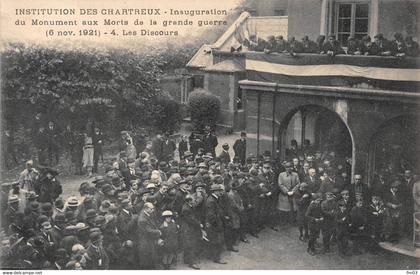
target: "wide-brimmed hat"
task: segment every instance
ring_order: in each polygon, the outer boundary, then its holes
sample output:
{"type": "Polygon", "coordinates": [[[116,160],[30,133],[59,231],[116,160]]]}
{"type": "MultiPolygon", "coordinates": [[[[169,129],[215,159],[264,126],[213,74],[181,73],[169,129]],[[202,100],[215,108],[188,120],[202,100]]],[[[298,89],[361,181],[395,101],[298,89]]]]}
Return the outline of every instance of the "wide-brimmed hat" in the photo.
{"type": "Polygon", "coordinates": [[[8,198],[8,204],[16,203],[19,202],[19,199],[17,195],[10,195],[8,198]]]}
{"type": "Polygon", "coordinates": [[[38,195],[34,192],[33,191],[29,191],[27,196],[28,200],[34,200],[38,198],[40,196],[38,195]]]}
{"type": "Polygon", "coordinates": [[[210,191],[219,191],[224,190],[223,186],[220,184],[212,184],[210,188],[210,191]]]}
{"type": "Polygon", "coordinates": [[[163,211],[162,216],[163,217],[168,217],[173,216],[173,215],[172,211],[166,210],[167,211],[163,211]]]}
{"type": "Polygon", "coordinates": [[[80,202],[76,197],[72,196],[74,197],[70,197],[68,198],[66,204],[67,202],[67,206],[72,207],[78,207],[80,204],[80,202]]]}

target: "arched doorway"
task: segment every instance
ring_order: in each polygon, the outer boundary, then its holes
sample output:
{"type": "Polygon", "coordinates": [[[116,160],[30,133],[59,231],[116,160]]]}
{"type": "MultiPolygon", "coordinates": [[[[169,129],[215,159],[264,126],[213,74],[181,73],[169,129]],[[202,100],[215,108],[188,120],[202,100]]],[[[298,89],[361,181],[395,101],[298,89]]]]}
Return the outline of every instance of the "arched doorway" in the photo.
{"type": "Polygon", "coordinates": [[[420,153],[420,131],[419,124],[420,120],[419,116],[413,115],[402,115],[394,118],[381,125],[376,133],[371,139],[369,153],[369,179],[372,180],[374,176],[380,169],[384,169],[393,175],[402,174],[404,170],[409,169],[416,173],[420,173],[420,160],[418,157],[420,153]]]}
{"type": "MultiPolygon", "coordinates": [[[[278,148],[283,158],[286,159],[286,149],[290,147],[291,140],[296,140],[300,149],[305,140],[309,140],[311,144],[313,152],[318,151],[325,155],[334,152],[336,161],[345,165],[346,159],[351,159],[354,167],[354,156],[353,151],[354,147],[351,133],[348,127],[337,113],[330,110],[325,107],[314,105],[303,105],[289,112],[281,123],[279,131],[278,148]]],[[[351,173],[355,174],[352,168],[351,173]]]]}

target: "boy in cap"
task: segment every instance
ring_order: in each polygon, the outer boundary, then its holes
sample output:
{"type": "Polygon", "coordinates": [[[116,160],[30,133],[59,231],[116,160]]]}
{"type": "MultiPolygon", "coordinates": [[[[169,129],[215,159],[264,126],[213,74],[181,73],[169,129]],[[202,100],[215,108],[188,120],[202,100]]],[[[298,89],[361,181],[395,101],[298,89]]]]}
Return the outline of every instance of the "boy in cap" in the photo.
{"type": "Polygon", "coordinates": [[[323,239],[324,253],[326,253],[330,252],[330,243],[331,237],[334,231],[334,218],[335,212],[337,208],[336,198],[332,192],[326,192],[325,194],[326,198],[321,204],[322,215],[324,219],[323,221],[321,230],[322,230],[323,239]]]}
{"type": "Polygon", "coordinates": [[[313,194],[313,200],[310,204],[306,212],[305,217],[307,219],[308,223],[309,234],[308,247],[307,251],[310,255],[314,256],[316,254],[315,245],[316,241],[319,236],[322,223],[324,219],[321,207],[322,199],[320,194],[313,194]]]}
{"type": "Polygon", "coordinates": [[[368,217],[366,207],[365,209],[363,199],[361,196],[357,196],[355,206],[351,209],[350,214],[351,223],[350,228],[354,240],[353,247],[353,253],[357,255],[361,254],[361,248],[365,245],[369,238],[368,231],[368,217]]]}
{"type": "Polygon", "coordinates": [[[304,182],[302,182],[294,196],[297,204],[297,220],[299,231],[299,240],[303,241],[304,242],[308,240],[308,226],[305,217],[306,212],[311,202],[312,196],[310,192],[308,190],[308,184],[304,182]]]}
{"type": "Polygon", "coordinates": [[[345,201],[341,200],[338,203],[338,209],[335,214],[336,232],[337,236],[338,252],[340,256],[344,256],[348,255],[348,250],[349,230],[350,220],[347,207],[347,203],[345,201]]]}
{"type": "Polygon", "coordinates": [[[161,244],[162,262],[164,269],[170,269],[171,265],[175,263],[176,265],[176,258],[177,254],[178,242],[179,226],[175,222],[173,218],[173,214],[170,210],[166,210],[161,214],[164,220],[159,229],[162,233],[161,238],[162,241],[161,244]]]}
{"type": "Polygon", "coordinates": [[[377,244],[383,240],[384,220],[386,209],[381,199],[378,195],[373,195],[371,204],[368,207],[369,222],[370,230],[370,236],[372,240],[372,252],[374,252],[378,249],[377,244]]]}

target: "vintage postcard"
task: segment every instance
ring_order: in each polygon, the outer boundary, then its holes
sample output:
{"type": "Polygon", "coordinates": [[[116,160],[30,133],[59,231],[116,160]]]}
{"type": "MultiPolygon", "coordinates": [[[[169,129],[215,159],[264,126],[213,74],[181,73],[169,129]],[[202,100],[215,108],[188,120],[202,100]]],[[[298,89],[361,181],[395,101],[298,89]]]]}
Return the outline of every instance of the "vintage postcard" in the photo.
{"type": "Polygon", "coordinates": [[[417,275],[420,255],[420,51],[420,2],[416,0],[179,0],[173,1],[153,0],[0,0],[1,142],[1,243],[0,264],[3,274],[22,274],[26,270],[40,274],[57,270],[403,270],[405,275],[417,275]]]}

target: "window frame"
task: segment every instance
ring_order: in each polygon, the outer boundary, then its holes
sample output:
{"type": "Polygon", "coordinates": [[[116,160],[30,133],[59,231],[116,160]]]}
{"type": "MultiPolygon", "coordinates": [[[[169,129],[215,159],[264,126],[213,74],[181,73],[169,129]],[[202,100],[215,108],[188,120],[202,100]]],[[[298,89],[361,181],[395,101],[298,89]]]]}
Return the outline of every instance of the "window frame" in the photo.
{"type": "MultiPolygon", "coordinates": [[[[343,0],[345,1],[336,1],[334,6],[335,10],[334,15],[335,15],[334,24],[334,30],[335,36],[338,41],[339,37],[339,34],[349,34],[350,37],[355,37],[356,31],[355,32],[356,25],[356,9],[357,5],[367,5],[368,9],[367,17],[358,17],[357,19],[367,19],[367,31],[362,33],[366,33],[366,35],[370,35],[371,21],[371,5],[370,1],[347,1],[343,0]],[[339,32],[339,22],[340,16],[339,18],[340,5],[347,5],[351,5],[350,24],[350,32],[339,32]]],[[[346,46],[343,42],[341,46],[346,46]]]]}

